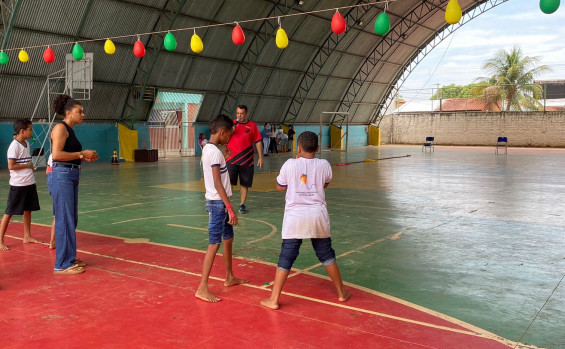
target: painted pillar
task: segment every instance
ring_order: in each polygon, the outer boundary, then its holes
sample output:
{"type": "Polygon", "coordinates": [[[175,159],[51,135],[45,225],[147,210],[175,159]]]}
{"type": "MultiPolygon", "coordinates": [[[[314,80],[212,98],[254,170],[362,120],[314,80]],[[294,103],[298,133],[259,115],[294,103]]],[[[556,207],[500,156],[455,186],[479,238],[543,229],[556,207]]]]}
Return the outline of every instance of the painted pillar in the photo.
{"type": "Polygon", "coordinates": [[[188,108],[189,104],[185,103],[183,103],[182,111],[181,130],[181,138],[182,142],[181,147],[182,151],[188,149],[188,138],[189,140],[188,133],[188,108]]]}

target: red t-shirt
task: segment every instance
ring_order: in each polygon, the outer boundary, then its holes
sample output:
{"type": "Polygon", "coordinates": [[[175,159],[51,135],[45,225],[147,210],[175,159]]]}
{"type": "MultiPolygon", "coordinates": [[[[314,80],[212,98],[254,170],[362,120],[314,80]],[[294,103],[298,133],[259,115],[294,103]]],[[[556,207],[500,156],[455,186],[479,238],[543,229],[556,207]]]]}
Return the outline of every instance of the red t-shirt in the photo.
{"type": "Polygon", "coordinates": [[[254,166],[254,143],[261,142],[262,138],[258,128],[254,122],[250,121],[243,123],[238,122],[234,119],[235,127],[234,131],[231,136],[227,146],[231,151],[231,156],[225,160],[229,164],[243,166],[254,166]]]}

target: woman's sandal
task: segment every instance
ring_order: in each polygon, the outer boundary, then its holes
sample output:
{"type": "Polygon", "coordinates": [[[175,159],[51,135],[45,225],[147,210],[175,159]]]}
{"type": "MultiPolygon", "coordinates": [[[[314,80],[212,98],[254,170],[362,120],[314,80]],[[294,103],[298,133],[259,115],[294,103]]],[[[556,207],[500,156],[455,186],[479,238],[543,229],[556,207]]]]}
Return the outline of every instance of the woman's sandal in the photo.
{"type": "Polygon", "coordinates": [[[71,263],[75,266],[76,266],[84,268],[85,267],[88,265],[87,263],[79,259],[77,259],[71,263]]]}
{"type": "Polygon", "coordinates": [[[67,275],[79,274],[84,272],[85,271],[83,267],[72,265],[72,266],[66,269],[62,270],[54,270],[54,274],[67,275]]]}

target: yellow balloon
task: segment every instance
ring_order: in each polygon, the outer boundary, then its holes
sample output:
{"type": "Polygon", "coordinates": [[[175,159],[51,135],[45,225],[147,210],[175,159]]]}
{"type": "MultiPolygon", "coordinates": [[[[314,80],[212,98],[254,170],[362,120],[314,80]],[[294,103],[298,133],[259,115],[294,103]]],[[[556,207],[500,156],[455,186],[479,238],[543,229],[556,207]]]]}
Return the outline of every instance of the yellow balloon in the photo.
{"type": "Polygon", "coordinates": [[[454,24],[458,23],[461,19],[462,15],[462,11],[460,6],[457,0],[450,0],[446,8],[445,14],[445,18],[446,22],[450,24],[454,24]]]}
{"type": "Polygon", "coordinates": [[[116,50],[114,43],[109,39],[108,38],[105,42],[104,47],[105,52],[110,55],[114,54],[116,50]]]}
{"type": "Polygon", "coordinates": [[[21,62],[25,63],[29,61],[29,56],[25,50],[20,50],[22,51],[19,51],[18,57],[21,62]]]}
{"type": "Polygon", "coordinates": [[[196,53],[198,53],[202,52],[203,48],[203,43],[200,37],[195,33],[191,38],[190,46],[192,51],[196,53]]]}
{"type": "Polygon", "coordinates": [[[278,48],[283,49],[287,47],[288,45],[288,38],[286,33],[283,28],[279,28],[277,31],[276,36],[276,44],[278,48]]]}

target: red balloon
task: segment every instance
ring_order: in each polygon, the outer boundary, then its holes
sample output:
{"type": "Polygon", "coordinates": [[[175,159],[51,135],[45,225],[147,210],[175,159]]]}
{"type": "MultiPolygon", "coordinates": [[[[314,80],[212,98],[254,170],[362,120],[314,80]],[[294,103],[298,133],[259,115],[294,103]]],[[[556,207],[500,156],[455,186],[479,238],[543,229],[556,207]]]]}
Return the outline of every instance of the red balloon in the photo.
{"type": "Polygon", "coordinates": [[[43,55],[43,59],[46,63],[50,63],[54,62],[55,58],[55,55],[53,50],[49,47],[44,51],[43,55]]]}
{"type": "Polygon", "coordinates": [[[143,44],[140,40],[137,40],[134,45],[133,52],[136,57],[143,57],[145,54],[145,48],[143,44]]]}
{"type": "Polygon", "coordinates": [[[232,40],[235,45],[239,45],[243,44],[245,40],[245,36],[243,31],[241,27],[238,25],[237,25],[233,28],[232,33],[232,40]]]}
{"type": "Polygon", "coordinates": [[[340,13],[336,11],[332,18],[331,27],[333,32],[338,35],[346,31],[346,22],[344,18],[340,13]]]}

